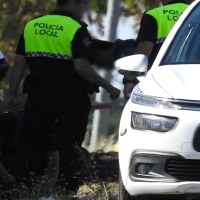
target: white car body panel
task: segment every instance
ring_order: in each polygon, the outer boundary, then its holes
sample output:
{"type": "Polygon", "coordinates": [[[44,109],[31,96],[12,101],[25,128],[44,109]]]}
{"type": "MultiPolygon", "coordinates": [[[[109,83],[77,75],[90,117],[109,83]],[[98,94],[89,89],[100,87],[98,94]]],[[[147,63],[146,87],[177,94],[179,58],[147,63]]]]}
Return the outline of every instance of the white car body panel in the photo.
{"type": "Polygon", "coordinates": [[[152,73],[153,77],[155,80],[160,86],[162,88],[168,93],[175,99],[199,100],[200,100],[200,94],[197,89],[197,85],[200,85],[200,65],[196,64],[198,65],[171,65],[163,66],[155,68],[154,69],[152,73]]]}
{"type": "Polygon", "coordinates": [[[157,96],[165,98],[171,98],[171,97],[167,92],[163,90],[161,86],[159,86],[159,84],[153,79],[152,78],[152,74],[151,70],[150,70],[144,79],[140,82],[139,87],[141,90],[145,95],[153,96],[157,96]]]}

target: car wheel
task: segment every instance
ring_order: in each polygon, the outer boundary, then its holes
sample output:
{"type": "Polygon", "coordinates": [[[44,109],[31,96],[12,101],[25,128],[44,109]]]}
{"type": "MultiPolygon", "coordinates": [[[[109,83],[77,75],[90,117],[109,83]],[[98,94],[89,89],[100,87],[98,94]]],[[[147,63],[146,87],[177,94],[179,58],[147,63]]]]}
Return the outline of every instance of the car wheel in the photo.
{"type": "Polygon", "coordinates": [[[119,200],[145,200],[146,198],[141,196],[135,197],[130,196],[130,195],[126,190],[123,183],[121,175],[121,173],[119,173],[119,200]]]}

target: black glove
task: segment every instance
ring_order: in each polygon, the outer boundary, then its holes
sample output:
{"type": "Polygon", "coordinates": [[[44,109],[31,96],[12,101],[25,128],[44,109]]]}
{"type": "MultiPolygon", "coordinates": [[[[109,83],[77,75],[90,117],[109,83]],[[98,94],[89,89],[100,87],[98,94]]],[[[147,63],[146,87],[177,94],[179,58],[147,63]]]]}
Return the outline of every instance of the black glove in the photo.
{"type": "Polygon", "coordinates": [[[88,84],[87,91],[88,93],[92,95],[95,93],[99,93],[100,91],[99,86],[96,85],[92,83],[88,82],[87,86],[88,84]]]}

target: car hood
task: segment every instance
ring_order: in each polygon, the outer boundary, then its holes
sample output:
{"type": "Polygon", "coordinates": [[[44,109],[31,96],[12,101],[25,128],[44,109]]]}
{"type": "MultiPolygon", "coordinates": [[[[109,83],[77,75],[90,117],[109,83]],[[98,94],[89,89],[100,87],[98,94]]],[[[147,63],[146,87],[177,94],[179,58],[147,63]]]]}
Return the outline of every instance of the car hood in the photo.
{"type": "Polygon", "coordinates": [[[175,99],[196,100],[200,100],[200,93],[199,89],[200,85],[200,65],[194,65],[188,64],[186,65],[173,65],[161,66],[153,69],[152,72],[153,77],[155,80],[162,88],[166,92],[175,99]]]}

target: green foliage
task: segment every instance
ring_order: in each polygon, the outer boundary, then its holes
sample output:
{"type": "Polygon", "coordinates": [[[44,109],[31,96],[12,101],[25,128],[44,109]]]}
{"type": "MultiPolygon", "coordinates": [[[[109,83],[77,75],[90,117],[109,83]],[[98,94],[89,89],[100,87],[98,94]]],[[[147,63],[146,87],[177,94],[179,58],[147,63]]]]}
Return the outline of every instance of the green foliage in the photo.
{"type": "MultiPolygon", "coordinates": [[[[121,9],[121,15],[124,16],[130,16],[135,15],[143,11],[142,10],[141,8],[148,9],[154,8],[159,6],[160,2],[160,0],[122,0],[121,9]]],[[[98,17],[103,15],[106,14],[107,8],[108,0],[93,0],[92,3],[92,9],[97,13],[98,17]]]]}
{"type": "MultiPolygon", "coordinates": [[[[160,4],[160,0],[122,0],[121,6],[120,7],[120,11],[121,17],[130,17],[132,16],[137,18],[135,19],[140,19],[144,10],[146,10],[154,8],[159,6],[160,4]]],[[[88,16],[88,21],[92,24],[96,24],[101,35],[103,35],[104,31],[104,28],[102,24],[102,19],[105,14],[106,14],[107,10],[108,0],[92,0],[92,8],[95,13],[95,15],[92,15],[94,14],[88,16]]]]}
{"type": "Polygon", "coordinates": [[[92,3],[92,7],[94,11],[95,12],[99,14],[105,14],[106,13],[108,0],[93,0],[92,3]]]}
{"type": "Polygon", "coordinates": [[[140,14],[138,15],[140,16],[144,10],[146,10],[154,8],[159,6],[160,2],[160,0],[133,0],[135,1],[131,0],[122,0],[124,4],[123,3],[122,8],[121,10],[123,15],[126,16],[131,16],[140,14]]]}

